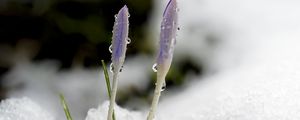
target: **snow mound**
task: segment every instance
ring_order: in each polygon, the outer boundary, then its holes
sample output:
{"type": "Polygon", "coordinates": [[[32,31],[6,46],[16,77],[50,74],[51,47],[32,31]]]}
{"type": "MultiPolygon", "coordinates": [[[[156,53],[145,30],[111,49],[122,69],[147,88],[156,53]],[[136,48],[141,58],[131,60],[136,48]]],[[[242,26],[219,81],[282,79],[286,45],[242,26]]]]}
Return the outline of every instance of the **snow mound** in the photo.
{"type": "Polygon", "coordinates": [[[55,120],[55,118],[43,109],[33,101],[28,98],[24,97],[25,98],[18,99],[14,98],[5,100],[1,102],[0,107],[0,120],[55,120]]]}
{"type": "MultiPolygon", "coordinates": [[[[139,112],[129,111],[118,106],[115,106],[115,111],[116,119],[119,120],[142,120],[146,118],[143,114],[139,112]]],[[[107,101],[105,102],[97,108],[98,109],[93,108],[88,111],[88,114],[85,120],[107,120],[107,114],[109,105],[109,101],[107,101]]]]}
{"type": "Polygon", "coordinates": [[[268,64],[266,63],[259,66],[251,67],[246,67],[233,70],[212,77],[208,77],[202,82],[196,83],[190,88],[177,95],[165,99],[161,103],[159,114],[164,117],[169,117],[173,114],[182,113],[178,115],[175,115],[173,120],[180,120],[179,117],[191,120],[195,119],[216,120],[223,120],[227,119],[234,120],[299,120],[300,118],[300,96],[299,92],[300,88],[299,73],[300,64],[291,64],[295,69],[288,64],[282,65],[286,62],[278,62],[278,66],[271,62],[268,64]]]}
{"type": "MultiPolygon", "coordinates": [[[[208,74],[195,78],[195,82],[188,85],[188,88],[162,100],[160,103],[158,115],[166,119],[177,120],[262,120],[300,120],[300,80],[300,61],[299,33],[300,27],[298,22],[300,17],[295,11],[299,11],[300,1],[286,1],[282,0],[270,1],[253,0],[249,1],[237,0],[229,0],[225,1],[219,0],[191,0],[182,2],[179,5],[182,21],[185,26],[181,29],[184,33],[178,36],[180,42],[180,37],[187,38],[183,43],[188,43],[193,40],[198,40],[198,36],[191,39],[192,32],[184,31],[189,29],[201,31],[204,24],[209,28],[216,26],[221,29],[220,31],[212,29],[214,33],[226,33],[219,40],[221,41],[217,48],[213,57],[204,57],[209,58],[207,63],[210,68],[217,71],[212,74],[208,74]]],[[[197,47],[184,47],[185,45],[178,42],[179,50],[183,52],[185,48],[189,49],[193,48],[195,52],[199,51],[197,47]]],[[[202,54],[190,53],[199,56],[202,54]]],[[[202,44],[198,42],[192,45],[202,44]]]]}

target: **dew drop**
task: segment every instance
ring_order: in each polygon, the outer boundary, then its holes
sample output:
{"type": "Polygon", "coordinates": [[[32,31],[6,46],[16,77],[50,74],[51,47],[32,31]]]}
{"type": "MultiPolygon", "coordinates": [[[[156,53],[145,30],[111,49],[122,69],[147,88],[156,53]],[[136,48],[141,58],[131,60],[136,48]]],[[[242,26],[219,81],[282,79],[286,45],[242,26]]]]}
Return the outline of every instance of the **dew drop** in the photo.
{"type": "Polygon", "coordinates": [[[122,73],[123,67],[122,65],[119,71],[120,73],[121,71],[122,73]]]}
{"type": "Polygon", "coordinates": [[[113,63],[111,63],[110,66],[110,72],[112,72],[112,74],[114,70],[113,63]]]}
{"type": "Polygon", "coordinates": [[[157,72],[157,63],[156,63],[152,66],[152,70],[155,72],[157,72]]]}
{"type": "Polygon", "coordinates": [[[131,39],[129,38],[127,38],[127,44],[130,44],[131,43],[131,39]]]}
{"type": "Polygon", "coordinates": [[[112,53],[112,45],[110,45],[109,48],[109,52],[112,53]]]}
{"type": "Polygon", "coordinates": [[[114,15],[115,19],[119,18],[117,16],[117,14],[114,15]]]}
{"type": "Polygon", "coordinates": [[[130,14],[128,12],[128,17],[130,17],[130,14]]]}
{"type": "Polygon", "coordinates": [[[162,86],[161,91],[164,91],[166,88],[166,82],[164,81],[162,86]]]}
{"type": "Polygon", "coordinates": [[[160,28],[163,30],[166,28],[163,26],[160,28]]]}

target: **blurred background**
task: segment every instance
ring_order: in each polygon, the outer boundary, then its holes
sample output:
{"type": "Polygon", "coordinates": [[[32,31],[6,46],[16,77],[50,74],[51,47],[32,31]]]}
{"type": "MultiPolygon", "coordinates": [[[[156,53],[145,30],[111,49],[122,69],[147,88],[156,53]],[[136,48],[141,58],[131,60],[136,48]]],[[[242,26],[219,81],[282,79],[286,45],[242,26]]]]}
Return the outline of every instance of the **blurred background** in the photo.
{"type": "MultiPolygon", "coordinates": [[[[111,54],[107,51],[111,43],[112,29],[114,21],[114,16],[124,4],[128,5],[130,15],[130,29],[129,36],[132,41],[128,47],[126,60],[123,72],[120,76],[120,87],[117,99],[117,104],[136,110],[144,109],[143,107],[149,106],[154,86],[155,75],[152,71],[152,66],[155,62],[155,56],[158,43],[159,23],[162,16],[163,7],[167,1],[161,2],[156,2],[152,0],[125,0],[121,1],[117,0],[0,0],[0,78],[0,100],[11,97],[18,97],[27,96],[32,98],[58,116],[64,116],[59,102],[58,93],[64,93],[75,118],[82,119],[85,117],[86,113],[89,108],[96,107],[102,102],[107,99],[105,84],[100,60],[104,60],[109,66],[111,54]]],[[[169,90],[181,89],[184,85],[187,75],[200,75],[205,67],[202,62],[183,52],[184,57],[175,57],[172,67],[167,78],[167,86],[169,90]]],[[[216,41],[215,37],[208,33],[203,39],[208,40],[207,45],[214,45],[216,41]]],[[[198,33],[195,29],[190,31],[198,33]]]]}

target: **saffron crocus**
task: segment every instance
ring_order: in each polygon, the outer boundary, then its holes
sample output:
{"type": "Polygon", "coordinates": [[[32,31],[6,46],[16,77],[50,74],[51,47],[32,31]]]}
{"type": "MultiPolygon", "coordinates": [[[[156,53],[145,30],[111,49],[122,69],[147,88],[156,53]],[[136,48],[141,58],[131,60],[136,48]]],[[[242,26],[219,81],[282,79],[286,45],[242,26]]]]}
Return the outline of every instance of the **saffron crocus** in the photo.
{"type": "Polygon", "coordinates": [[[170,0],[167,5],[163,14],[163,19],[161,23],[160,43],[159,52],[157,58],[155,66],[154,64],[154,69],[157,73],[157,77],[156,86],[152,103],[147,119],[148,120],[152,120],[154,119],[154,115],[157,108],[157,106],[161,92],[163,89],[165,82],[165,78],[169,70],[172,61],[174,48],[176,41],[176,33],[178,28],[177,17],[178,11],[177,4],[176,0],[170,0]]]}
{"type": "Polygon", "coordinates": [[[109,109],[108,113],[107,120],[111,120],[113,119],[112,114],[113,116],[114,107],[116,96],[118,79],[118,75],[119,73],[122,69],[125,58],[126,48],[127,50],[127,44],[130,42],[128,37],[129,21],[128,22],[129,14],[128,9],[126,5],[115,15],[115,21],[113,29],[112,46],[111,44],[110,50],[112,53],[112,58],[111,71],[113,74],[113,79],[111,95],[109,109]]]}

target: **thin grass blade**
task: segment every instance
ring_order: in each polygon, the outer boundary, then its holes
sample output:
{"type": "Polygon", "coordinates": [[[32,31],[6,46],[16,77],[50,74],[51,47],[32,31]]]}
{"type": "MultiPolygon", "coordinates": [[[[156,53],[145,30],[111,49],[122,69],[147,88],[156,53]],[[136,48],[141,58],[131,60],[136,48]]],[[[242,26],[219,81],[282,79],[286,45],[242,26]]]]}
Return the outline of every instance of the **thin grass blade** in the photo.
{"type": "Polygon", "coordinates": [[[63,95],[63,94],[58,95],[60,96],[61,103],[64,109],[64,110],[67,120],[73,120],[70,113],[68,106],[63,95]]]}
{"type": "Polygon", "coordinates": [[[107,91],[109,96],[110,99],[111,97],[111,84],[109,78],[109,76],[106,65],[104,61],[105,60],[101,60],[102,65],[103,69],[106,82],[107,91]]]}
{"type": "MultiPolygon", "coordinates": [[[[106,82],[107,91],[109,96],[110,99],[111,97],[111,86],[109,76],[106,65],[104,61],[105,60],[101,60],[102,65],[103,69],[106,82]]],[[[113,111],[113,120],[117,120],[115,118],[115,114],[113,111]]]]}

